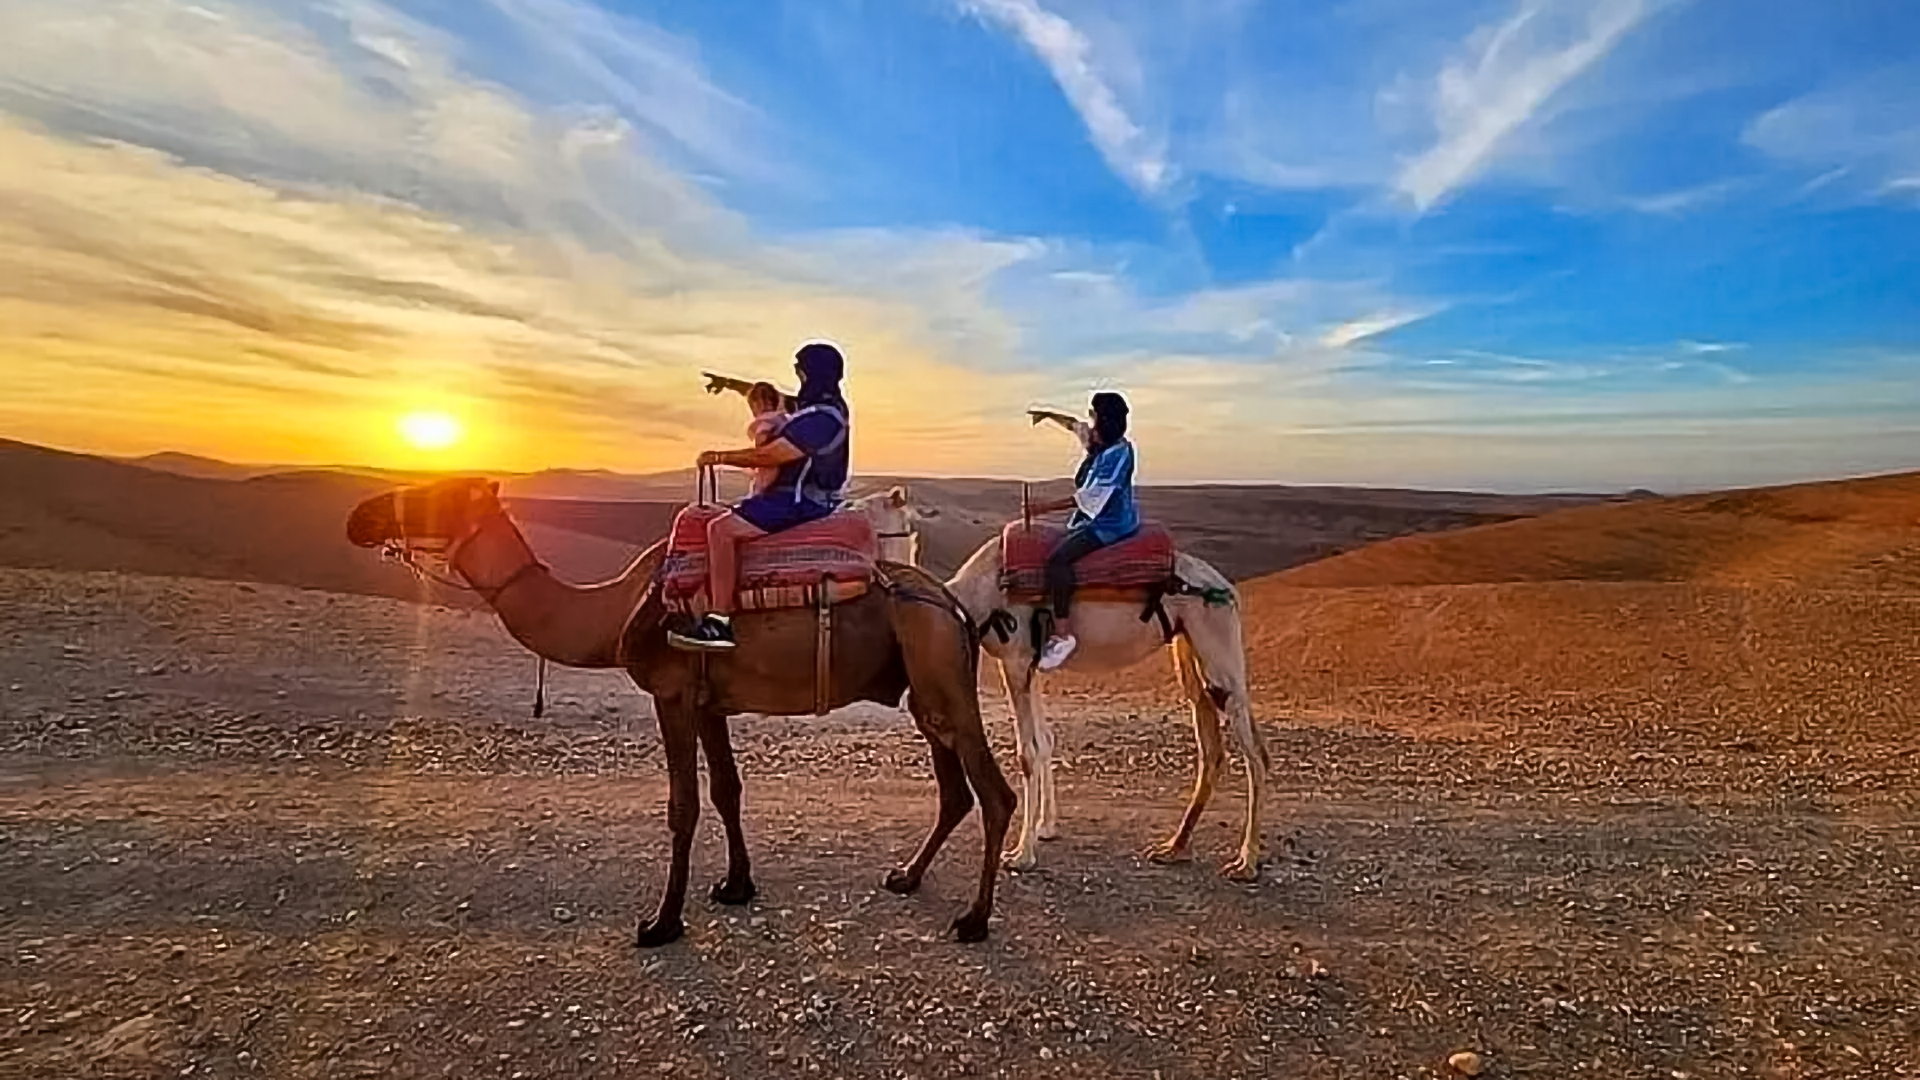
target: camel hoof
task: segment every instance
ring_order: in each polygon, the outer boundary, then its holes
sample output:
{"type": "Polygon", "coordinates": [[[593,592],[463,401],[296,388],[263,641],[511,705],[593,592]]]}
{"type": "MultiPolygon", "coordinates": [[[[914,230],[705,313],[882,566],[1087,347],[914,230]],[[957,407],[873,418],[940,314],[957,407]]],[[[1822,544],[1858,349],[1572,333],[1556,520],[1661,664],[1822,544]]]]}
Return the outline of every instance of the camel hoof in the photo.
{"type": "Polygon", "coordinates": [[[1222,867],[1221,873],[1227,879],[1234,882],[1246,884],[1258,883],[1260,875],[1258,861],[1250,861],[1244,858],[1237,858],[1222,867]]]}
{"type": "Polygon", "coordinates": [[[684,934],[684,924],[678,917],[666,922],[656,918],[640,925],[637,932],[635,941],[636,947],[646,949],[655,948],[669,944],[679,939],[684,934]]]}
{"type": "Polygon", "coordinates": [[[883,887],[890,892],[900,895],[908,895],[914,893],[920,886],[920,879],[912,874],[905,868],[895,868],[889,872],[883,882],[883,887]]]}
{"type": "Polygon", "coordinates": [[[989,928],[989,916],[975,913],[971,911],[955,919],[950,927],[957,942],[964,943],[976,943],[987,939],[989,928]]]}
{"type": "Polygon", "coordinates": [[[736,884],[730,879],[715,883],[711,888],[709,894],[711,900],[722,905],[735,906],[747,904],[756,897],[757,889],[749,877],[736,884]]]}
{"type": "Polygon", "coordinates": [[[1001,862],[1004,869],[1016,872],[1025,872],[1033,870],[1037,865],[1037,856],[1030,850],[1016,849],[1003,853],[1001,862]]]}
{"type": "Polygon", "coordinates": [[[1150,846],[1144,853],[1146,859],[1153,863],[1162,865],[1183,864],[1191,860],[1190,848],[1185,844],[1168,841],[1150,846]]]}
{"type": "Polygon", "coordinates": [[[1058,839],[1060,835],[1060,831],[1056,825],[1050,824],[1044,824],[1036,828],[1036,837],[1042,841],[1052,841],[1058,839]]]}

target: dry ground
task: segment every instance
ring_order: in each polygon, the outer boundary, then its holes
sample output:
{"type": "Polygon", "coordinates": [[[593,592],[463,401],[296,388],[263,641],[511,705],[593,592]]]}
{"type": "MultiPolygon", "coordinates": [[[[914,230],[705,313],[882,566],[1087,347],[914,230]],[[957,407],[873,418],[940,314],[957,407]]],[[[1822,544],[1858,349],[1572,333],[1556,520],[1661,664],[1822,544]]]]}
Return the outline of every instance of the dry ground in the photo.
{"type": "MultiPolygon", "coordinates": [[[[688,938],[651,954],[627,944],[664,871],[664,784],[643,698],[614,677],[558,672],[550,720],[526,719],[533,664],[483,615],[289,589],[114,575],[0,570],[0,1076],[1383,1077],[1443,1075],[1450,1052],[1478,1050],[1493,1077],[1895,1077],[1920,1071],[1920,741],[1909,728],[1798,714],[1784,730],[1734,697],[1677,692],[1652,714],[1645,694],[1494,692],[1483,679],[1463,687],[1457,726],[1384,675],[1367,695],[1268,691],[1259,711],[1276,760],[1268,874],[1256,888],[1222,882],[1211,863],[1229,853],[1240,806],[1237,778],[1216,801],[1194,866],[1155,868],[1131,854],[1171,826],[1186,785],[1191,740],[1161,694],[1065,686],[1057,706],[1065,838],[1044,850],[1041,871],[1006,878],[992,940],[958,947],[940,933],[969,893],[978,829],[963,827],[917,898],[886,895],[878,878],[917,841],[934,808],[925,759],[907,726],[887,710],[738,723],[761,900],[742,911],[690,900],[688,938]]],[[[718,875],[722,849],[709,812],[696,858],[700,881],[718,875]]],[[[996,694],[987,697],[1003,762],[1009,735],[996,694]]]]}

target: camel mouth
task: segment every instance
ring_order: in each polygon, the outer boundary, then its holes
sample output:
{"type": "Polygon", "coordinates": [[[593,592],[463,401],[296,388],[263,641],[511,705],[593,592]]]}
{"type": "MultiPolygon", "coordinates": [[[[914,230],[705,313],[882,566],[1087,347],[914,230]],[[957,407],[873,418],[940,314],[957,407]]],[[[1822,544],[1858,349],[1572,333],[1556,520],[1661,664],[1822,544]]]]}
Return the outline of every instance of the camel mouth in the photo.
{"type": "Polygon", "coordinates": [[[396,494],[391,492],[367,499],[357,505],[350,514],[346,527],[347,538],[354,546],[365,548],[377,547],[399,538],[396,509],[396,494]]]}

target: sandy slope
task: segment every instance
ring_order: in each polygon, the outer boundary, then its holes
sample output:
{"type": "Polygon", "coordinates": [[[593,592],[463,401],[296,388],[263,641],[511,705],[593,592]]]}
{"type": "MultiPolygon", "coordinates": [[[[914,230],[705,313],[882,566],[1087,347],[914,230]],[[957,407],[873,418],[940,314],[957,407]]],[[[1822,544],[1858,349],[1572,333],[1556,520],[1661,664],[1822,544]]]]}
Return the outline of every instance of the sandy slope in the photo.
{"type": "Polygon", "coordinates": [[[1275,582],[1302,587],[1468,584],[1527,581],[1592,581],[1693,582],[1738,586],[1788,585],[1811,588],[1920,589],[1920,473],[1901,474],[1569,509],[1531,519],[1439,535],[1401,538],[1283,573],[1275,582]]]}
{"type": "MultiPolygon", "coordinates": [[[[1362,722],[1413,732],[1538,736],[1523,726],[1568,734],[1586,720],[1569,704],[1603,696],[1634,712],[1648,729],[1708,725],[1728,739],[1794,740],[1832,734],[1871,741],[1905,738],[1920,714],[1920,474],[1564,510],[1532,519],[1390,541],[1246,583],[1241,588],[1255,703],[1264,714],[1327,722],[1362,722]]],[[[1113,680],[1056,679],[1063,694],[1129,691],[1169,699],[1165,664],[1157,660],[1113,680]]]]}

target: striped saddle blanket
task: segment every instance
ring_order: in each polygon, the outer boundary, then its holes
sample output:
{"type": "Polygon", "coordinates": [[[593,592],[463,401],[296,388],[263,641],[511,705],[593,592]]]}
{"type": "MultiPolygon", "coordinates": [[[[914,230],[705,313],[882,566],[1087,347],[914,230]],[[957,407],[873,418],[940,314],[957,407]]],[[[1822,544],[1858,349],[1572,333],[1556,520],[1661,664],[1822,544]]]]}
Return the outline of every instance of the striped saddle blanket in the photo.
{"type": "MultiPolygon", "coordinates": [[[[868,517],[844,512],[747,542],[738,549],[738,608],[743,611],[818,606],[824,588],[828,603],[840,603],[864,594],[873,580],[878,545],[868,517]]],[[[663,598],[670,610],[700,614],[709,609],[706,528],[711,521],[725,512],[724,506],[687,506],[674,519],[660,576],[663,598]]]]}
{"type": "MultiPolygon", "coordinates": [[[[1133,537],[1094,552],[1075,563],[1076,590],[1100,590],[1126,592],[1143,591],[1173,580],[1175,567],[1175,545],[1172,535],[1160,524],[1147,520],[1133,537]]],[[[1065,529],[1055,524],[1013,522],[1003,529],[1002,587],[1012,596],[1033,597],[1043,593],[1046,560],[1065,537],[1065,529]]]]}

